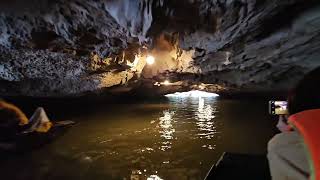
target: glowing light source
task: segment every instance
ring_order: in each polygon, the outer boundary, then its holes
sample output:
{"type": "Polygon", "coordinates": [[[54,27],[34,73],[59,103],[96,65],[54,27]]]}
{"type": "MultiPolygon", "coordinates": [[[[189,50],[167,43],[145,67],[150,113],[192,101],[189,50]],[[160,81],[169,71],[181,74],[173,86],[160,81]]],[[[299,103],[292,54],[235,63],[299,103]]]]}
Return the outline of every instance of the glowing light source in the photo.
{"type": "Polygon", "coordinates": [[[172,85],[175,83],[171,83],[169,80],[164,80],[166,81],[160,82],[162,83],[156,82],[152,85],[156,86],[160,86],[162,85],[169,86],[167,85],[172,85]]]}
{"type": "Polygon", "coordinates": [[[150,56],[147,56],[146,60],[147,64],[151,65],[154,64],[155,60],[155,58],[154,57],[149,55],[150,56]]]}
{"type": "Polygon", "coordinates": [[[149,180],[164,180],[159,177],[160,176],[155,175],[152,175],[146,179],[149,180]]]}
{"type": "Polygon", "coordinates": [[[202,90],[206,88],[205,87],[204,85],[199,85],[198,88],[202,90]]]}
{"type": "Polygon", "coordinates": [[[166,80],[161,84],[166,85],[170,85],[170,81],[166,80]]]}
{"type": "Polygon", "coordinates": [[[196,90],[191,90],[193,91],[185,92],[178,92],[171,94],[164,95],[167,97],[216,97],[220,95],[213,93],[212,93],[196,90]]]}

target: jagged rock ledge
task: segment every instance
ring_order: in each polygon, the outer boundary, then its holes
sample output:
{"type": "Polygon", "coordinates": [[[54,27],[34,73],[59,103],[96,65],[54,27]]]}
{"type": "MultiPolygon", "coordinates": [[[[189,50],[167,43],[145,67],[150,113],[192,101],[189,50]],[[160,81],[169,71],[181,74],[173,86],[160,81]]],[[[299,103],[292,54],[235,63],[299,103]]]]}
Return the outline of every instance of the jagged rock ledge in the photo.
{"type": "Polygon", "coordinates": [[[92,93],[104,93],[127,94],[139,92],[142,94],[146,92],[157,95],[169,92],[193,89],[204,89],[208,91],[224,93],[253,92],[272,92],[285,91],[290,88],[307,72],[320,65],[320,2],[315,0],[306,1],[300,0],[223,0],[219,1],[181,0],[174,1],[166,0],[87,0],[54,1],[44,0],[14,1],[0,1],[0,94],[12,96],[59,97],[72,96],[80,96],[92,93]],[[146,58],[149,53],[156,57],[156,62],[152,66],[146,65],[146,58]],[[167,79],[173,84],[157,86],[167,79]]]}

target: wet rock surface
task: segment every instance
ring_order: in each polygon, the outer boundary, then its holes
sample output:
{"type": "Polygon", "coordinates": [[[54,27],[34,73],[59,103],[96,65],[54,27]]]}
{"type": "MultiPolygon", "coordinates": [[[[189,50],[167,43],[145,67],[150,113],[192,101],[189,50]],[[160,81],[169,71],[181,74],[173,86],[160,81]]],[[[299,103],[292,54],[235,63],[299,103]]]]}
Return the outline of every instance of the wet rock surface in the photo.
{"type": "Polygon", "coordinates": [[[270,1],[258,0],[209,0],[205,1],[195,0],[190,1],[148,0],[119,1],[111,0],[86,1],[82,0],[60,1],[45,1],[33,0],[25,1],[15,0],[0,2],[0,91],[1,95],[54,96],[71,96],[113,91],[118,93],[139,92],[157,93],[194,88],[202,83],[209,84],[205,89],[216,92],[265,92],[286,90],[294,85],[304,74],[320,65],[319,57],[320,23],[320,2],[313,0],[308,2],[300,0],[274,0],[270,1]],[[183,85],[168,87],[153,85],[167,79],[173,82],[183,81],[183,85]],[[156,56],[156,64],[147,67],[144,59],[148,52],[156,56]],[[135,64],[138,54],[141,60],[135,64]]]}

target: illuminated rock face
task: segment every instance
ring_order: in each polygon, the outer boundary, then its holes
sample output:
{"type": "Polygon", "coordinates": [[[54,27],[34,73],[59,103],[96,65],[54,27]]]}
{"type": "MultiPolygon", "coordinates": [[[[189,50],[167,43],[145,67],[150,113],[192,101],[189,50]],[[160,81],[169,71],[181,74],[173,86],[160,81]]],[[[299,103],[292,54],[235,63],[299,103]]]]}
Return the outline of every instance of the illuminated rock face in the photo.
{"type": "Polygon", "coordinates": [[[1,31],[0,38],[0,94],[17,95],[46,96],[61,96],[80,95],[90,92],[99,91],[111,86],[124,84],[124,79],[130,80],[121,74],[129,74],[128,76],[133,77],[126,69],[116,64],[110,64],[114,67],[107,67],[109,62],[104,62],[105,58],[113,54],[117,54],[126,48],[130,37],[127,35],[127,31],[120,26],[104,8],[104,2],[88,1],[48,1],[33,0],[29,1],[4,1],[0,2],[3,11],[0,16],[0,27],[1,31]]]}
{"type": "Polygon", "coordinates": [[[142,91],[149,89],[151,93],[162,93],[172,90],[190,88],[201,82],[212,85],[207,90],[230,92],[234,91],[247,92],[258,92],[287,90],[308,71],[320,65],[320,34],[320,2],[316,0],[305,1],[301,0],[274,0],[270,1],[260,0],[222,0],[218,1],[182,0],[173,1],[169,0],[77,0],[65,1],[27,0],[0,1],[0,91],[1,95],[60,96],[82,95],[91,92],[112,91],[126,93],[131,90],[142,91]],[[167,79],[184,82],[178,87],[153,90],[153,83],[167,79]],[[149,47],[149,52],[155,55],[156,59],[154,65],[146,65],[144,59],[147,54],[143,46],[149,47]],[[133,67],[135,56],[142,51],[141,60],[135,64],[140,67],[133,67]]]}
{"type": "Polygon", "coordinates": [[[109,1],[105,1],[104,7],[108,12],[116,21],[119,24],[123,27],[128,30],[128,31],[132,37],[138,37],[140,42],[142,42],[146,41],[147,33],[149,29],[151,26],[153,20],[152,11],[153,13],[152,8],[153,0],[129,0],[131,1],[123,0],[113,0],[109,1]]]}

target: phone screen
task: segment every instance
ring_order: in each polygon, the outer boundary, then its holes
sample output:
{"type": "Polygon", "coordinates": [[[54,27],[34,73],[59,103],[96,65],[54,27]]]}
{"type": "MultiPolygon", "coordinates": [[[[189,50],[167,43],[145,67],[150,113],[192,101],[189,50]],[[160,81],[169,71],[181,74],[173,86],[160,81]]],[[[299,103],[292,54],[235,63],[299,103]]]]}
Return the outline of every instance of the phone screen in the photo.
{"type": "Polygon", "coordinates": [[[269,101],[269,113],[273,115],[283,115],[288,114],[287,103],[287,101],[269,101]]]}

